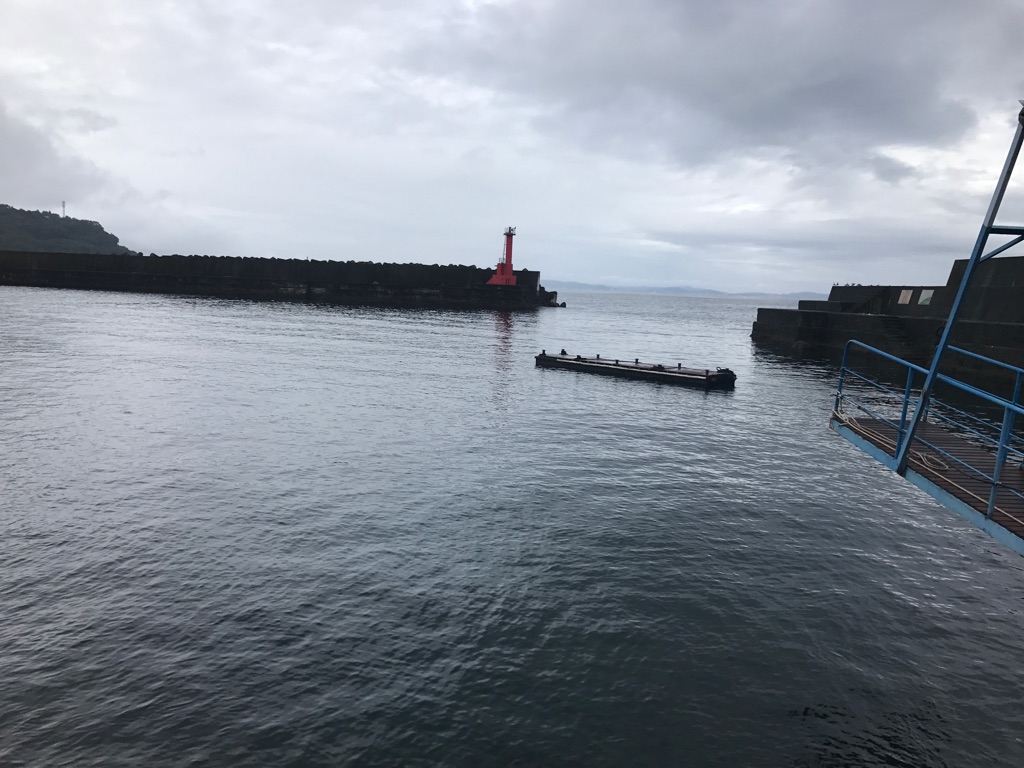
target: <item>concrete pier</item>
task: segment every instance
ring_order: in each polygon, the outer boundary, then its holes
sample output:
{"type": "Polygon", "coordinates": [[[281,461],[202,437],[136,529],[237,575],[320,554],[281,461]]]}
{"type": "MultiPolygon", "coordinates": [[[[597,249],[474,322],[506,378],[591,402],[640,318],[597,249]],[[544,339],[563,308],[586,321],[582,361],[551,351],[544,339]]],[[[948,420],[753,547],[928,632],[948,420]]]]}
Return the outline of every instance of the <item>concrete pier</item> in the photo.
{"type": "MultiPolygon", "coordinates": [[[[966,260],[956,260],[946,283],[940,286],[833,286],[827,301],[801,301],[796,309],[759,308],[750,338],[759,346],[789,356],[839,359],[848,340],[856,339],[918,364],[929,362],[962,278],[966,260]]],[[[983,262],[979,267],[965,300],[961,317],[952,335],[952,344],[997,360],[1024,367],[1024,257],[1004,257],[983,262]]],[[[986,375],[973,360],[951,356],[943,369],[956,374],[986,375]]]]}
{"type": "Polygon", "coordinates": [[[516,286],[486,285],[494,270],[470,266],[321,261],[204,256],[117,254],[110,255],[0,251],[0,284],[7,285],[193,295],[228,298],[407,307],[520,310],[553,305],[558,295],[542,289],[539,271],[516,270],[516,286]]]}

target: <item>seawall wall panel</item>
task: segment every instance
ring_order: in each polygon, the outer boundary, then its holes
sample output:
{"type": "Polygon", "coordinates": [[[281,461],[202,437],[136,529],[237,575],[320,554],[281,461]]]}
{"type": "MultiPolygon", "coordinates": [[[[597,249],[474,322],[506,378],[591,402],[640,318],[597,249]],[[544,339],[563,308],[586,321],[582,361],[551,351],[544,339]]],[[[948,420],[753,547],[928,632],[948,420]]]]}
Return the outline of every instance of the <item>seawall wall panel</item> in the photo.
{"type": "Polygon", "coordinates": [[[547,303],[554,296],[541,291],[537,271],[517,270],[517,286],[489,286],[485,284],[494,271],[471,266],[315,261],[300,259],[261,259],[230,257],[124,254],[110,255],[39,253],[0,251],[0,284],[44,287],[182,294],[239,298],[419,307],[527,309],[547,303]]]}

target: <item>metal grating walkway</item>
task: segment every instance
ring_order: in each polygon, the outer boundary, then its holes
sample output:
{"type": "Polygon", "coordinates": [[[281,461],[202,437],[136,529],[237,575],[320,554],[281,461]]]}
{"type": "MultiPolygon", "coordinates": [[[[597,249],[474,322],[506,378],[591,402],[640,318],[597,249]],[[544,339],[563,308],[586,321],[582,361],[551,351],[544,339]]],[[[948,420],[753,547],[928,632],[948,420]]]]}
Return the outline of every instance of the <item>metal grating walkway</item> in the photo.
{"type": "MultiPolygon", "coordinates": [[[[908,454],[908,468],[940,491],[961,502],[982,517],[986,516],[993,484],[990,478],[994,476],[996,452],[980,445],[966,436],[958,434],[940,425],[925,422],[920,424],[908,454]]],[[[1024,548],[1024,471],[1019,458],[1004,461],[992,512],[988,519],[1016,537],[1024,548]]],[[[893,424],[881,419],[837,417],[834,413],[832,426],[838,432],[848,431],[875,448],[891,461],[895,461],[895,448],[898,430],[893,424]]]]}

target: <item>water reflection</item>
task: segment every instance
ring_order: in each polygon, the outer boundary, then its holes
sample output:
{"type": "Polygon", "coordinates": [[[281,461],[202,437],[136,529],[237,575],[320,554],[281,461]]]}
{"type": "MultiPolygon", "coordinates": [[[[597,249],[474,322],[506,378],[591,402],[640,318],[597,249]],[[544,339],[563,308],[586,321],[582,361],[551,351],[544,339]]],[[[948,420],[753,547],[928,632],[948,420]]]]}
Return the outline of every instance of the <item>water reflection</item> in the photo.
{"type": "Polygon", "coordinates": [[[495,311],[494,316],[495,340],[494,345],[496,374],[495,378],[494,393],[495,405],[506,406],[509,391],[508,384],[513,365],[513,336],[515,321],[514,313],[507,311],[495,311]]]}

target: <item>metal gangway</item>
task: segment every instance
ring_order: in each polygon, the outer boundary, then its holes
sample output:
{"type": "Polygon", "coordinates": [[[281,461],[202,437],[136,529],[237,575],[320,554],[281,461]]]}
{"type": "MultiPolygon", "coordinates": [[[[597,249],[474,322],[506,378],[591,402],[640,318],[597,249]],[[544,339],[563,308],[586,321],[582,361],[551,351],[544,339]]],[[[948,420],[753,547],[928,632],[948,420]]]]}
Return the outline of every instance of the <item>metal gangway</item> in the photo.
{"type": "Polygon", "coordinates": [[[1024,112],[1022,108],[1009,151],[977,239],[928,368],[923,367],[852,339],[846,344],[830,421],[831,429],[999,541],[1024,555],[1024,440],[1017,431],[1018,417],[1024,416],[1021,399],[1024,370],[949,344],[977,266],[1024,241],[1024,226],[996,225],[996,218],[1024,140],[1024,112]],[[952,356],[965,356],[976,369],[987,369],[985,389],[941,372],[942,363],[952,356]],[[990,236],[1010,236],[1009,240],[986,252],[990,236]]]}

